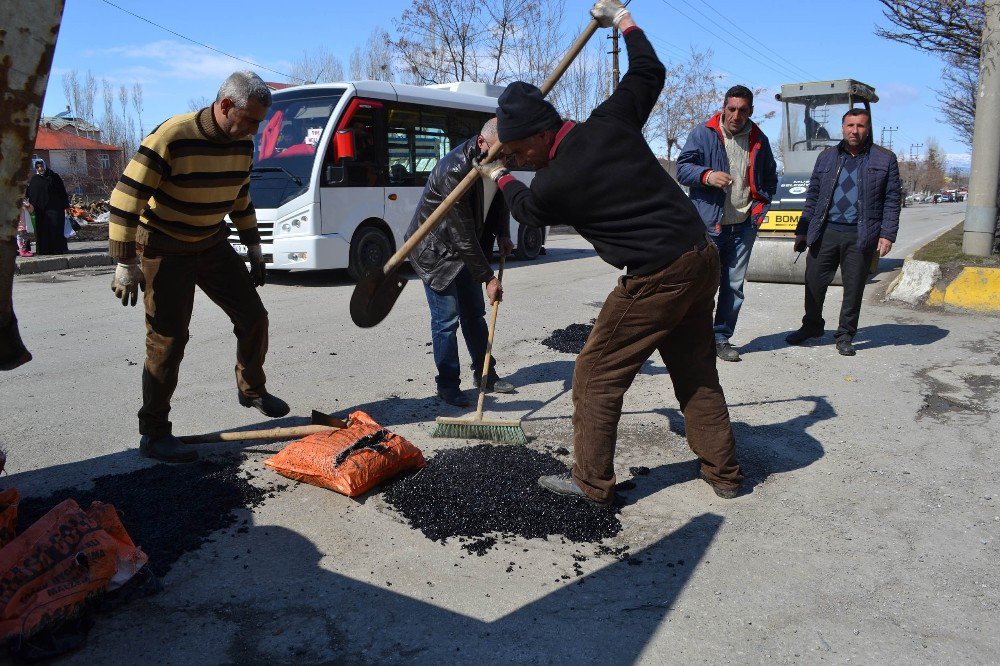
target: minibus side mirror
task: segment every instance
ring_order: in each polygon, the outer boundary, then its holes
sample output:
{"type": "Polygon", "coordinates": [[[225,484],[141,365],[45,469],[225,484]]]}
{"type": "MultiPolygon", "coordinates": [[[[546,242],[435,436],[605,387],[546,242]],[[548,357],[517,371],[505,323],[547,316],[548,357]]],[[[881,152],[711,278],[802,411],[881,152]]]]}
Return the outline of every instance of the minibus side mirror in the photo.
{"type": "Polygon", "coordinates": [[[353,160],[356,158],[356,153],[354,131],[350,129],[337,130],[335,137],[335,143],[336,153],[338,161],[353,160]]]}

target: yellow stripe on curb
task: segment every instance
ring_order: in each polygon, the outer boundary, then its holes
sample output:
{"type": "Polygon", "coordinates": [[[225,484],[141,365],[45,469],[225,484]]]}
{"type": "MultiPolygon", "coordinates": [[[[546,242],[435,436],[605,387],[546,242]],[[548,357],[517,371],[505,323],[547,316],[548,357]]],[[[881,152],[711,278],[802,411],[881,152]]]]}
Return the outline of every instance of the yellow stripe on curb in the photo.
{"type": "Polygon", "coordinates": [[[953,280],[943,292],[938,289],[933,289],[927,299],[927,304],[932,305],[944,304],[977,311],[1000,313],[1000,269],[994,268],[981,268],[965,267],[957,278],[953,280]]]}

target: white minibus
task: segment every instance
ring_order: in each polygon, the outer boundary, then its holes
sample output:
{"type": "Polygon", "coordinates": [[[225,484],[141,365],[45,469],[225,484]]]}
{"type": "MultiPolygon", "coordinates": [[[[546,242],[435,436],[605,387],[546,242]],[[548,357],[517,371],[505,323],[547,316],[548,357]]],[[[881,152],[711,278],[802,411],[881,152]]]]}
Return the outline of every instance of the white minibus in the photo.
{"type": "MultiPolygon", "coordinates": [[[[495,112],[500,87],[466,82],[424,87],[384,82],[363,81],[300,86],[274,91],[271,107],[255,138],[255,155],[249,183],[268,268],[284,270],[346,269],[355,280],[369,268],[383,265],[401,244],[428,177],[435,164],[453,148],[474,135],[495,112]]],[[[544,244],[544,230],[510,222],[518,258],[534,259],[544,244]]],[[[229,238],[238,253],[247,253],[234,232],[229,238]]],[[[532,173],[518,175],[528,181],[532,173]]]]}

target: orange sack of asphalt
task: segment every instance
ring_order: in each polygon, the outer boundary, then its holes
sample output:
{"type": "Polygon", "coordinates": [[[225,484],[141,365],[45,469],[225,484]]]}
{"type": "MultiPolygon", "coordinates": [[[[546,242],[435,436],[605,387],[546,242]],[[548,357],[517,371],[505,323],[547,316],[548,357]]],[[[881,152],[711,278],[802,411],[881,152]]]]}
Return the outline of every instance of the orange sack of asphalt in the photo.
{"type": "Polygon", "coordinates": [[[112,505],[94,501],[86,512],[72,500],[66,500],[54,508],[0,550],[0,642],[16,636],[27,637],[46,627],[76,615],[90,598],[123,585],[147,563],[148,557],[131,540],[112,505]]]}
{"type": "Polygon", "coordinates": [[[407,440],[383,427],[363,411],[354,411],[349,418],[349,428],[313,434],[291,443],[264,463],[282,475],[292,479],[329,489],[351,497],[363,494],[372,488],[406,470],[424,467],[426,463],[420,450],[407,440]]]}
{"type": "Polygon", "coordinates": [[[9,488],[0,492],[0,547],[4,546],[16,537],[17,515],[18,505],[20,497],[19,491],[15,488],[9,488]]]}

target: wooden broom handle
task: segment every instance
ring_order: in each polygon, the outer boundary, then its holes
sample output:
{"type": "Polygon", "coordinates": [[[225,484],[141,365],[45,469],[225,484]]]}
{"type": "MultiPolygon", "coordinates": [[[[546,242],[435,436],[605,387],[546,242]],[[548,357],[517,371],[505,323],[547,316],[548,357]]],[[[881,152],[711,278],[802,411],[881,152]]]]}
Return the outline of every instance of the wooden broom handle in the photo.
{"type": "MultiPolygon", "coordinates": [[[[492,305],[492,310],[488,333],[487,345],[484,359],[484,363],[480,383],[480,388],[475,419],[481,421],[483,412],[491,359],[491,354],[493,343],[497,317],[500,304],[500,300],[495,300],[492,305]]],[[[504,267],[505,256],[501,254],[499,264],[497,279],[502,291],[502,279],[504,267]]]]}
{"type": "MultiPolygon", "coordinates": [[[[479,177],[478,171],[472,169],[446,198],[438,206],[435,210],[403,245],[389,259],[383,267],[383,273],[387,275],[394,270],[437,225],[460,197],[464,195],[479,177]]],[[[543,96],[547,95],[579,54],[599,27],[597,20],[592,20],[572,45],[561,61],[540,88],[543,96]]],[[[484,162],[494,161],[503,146],[498,142],[490,147],[484,162]]]]}

